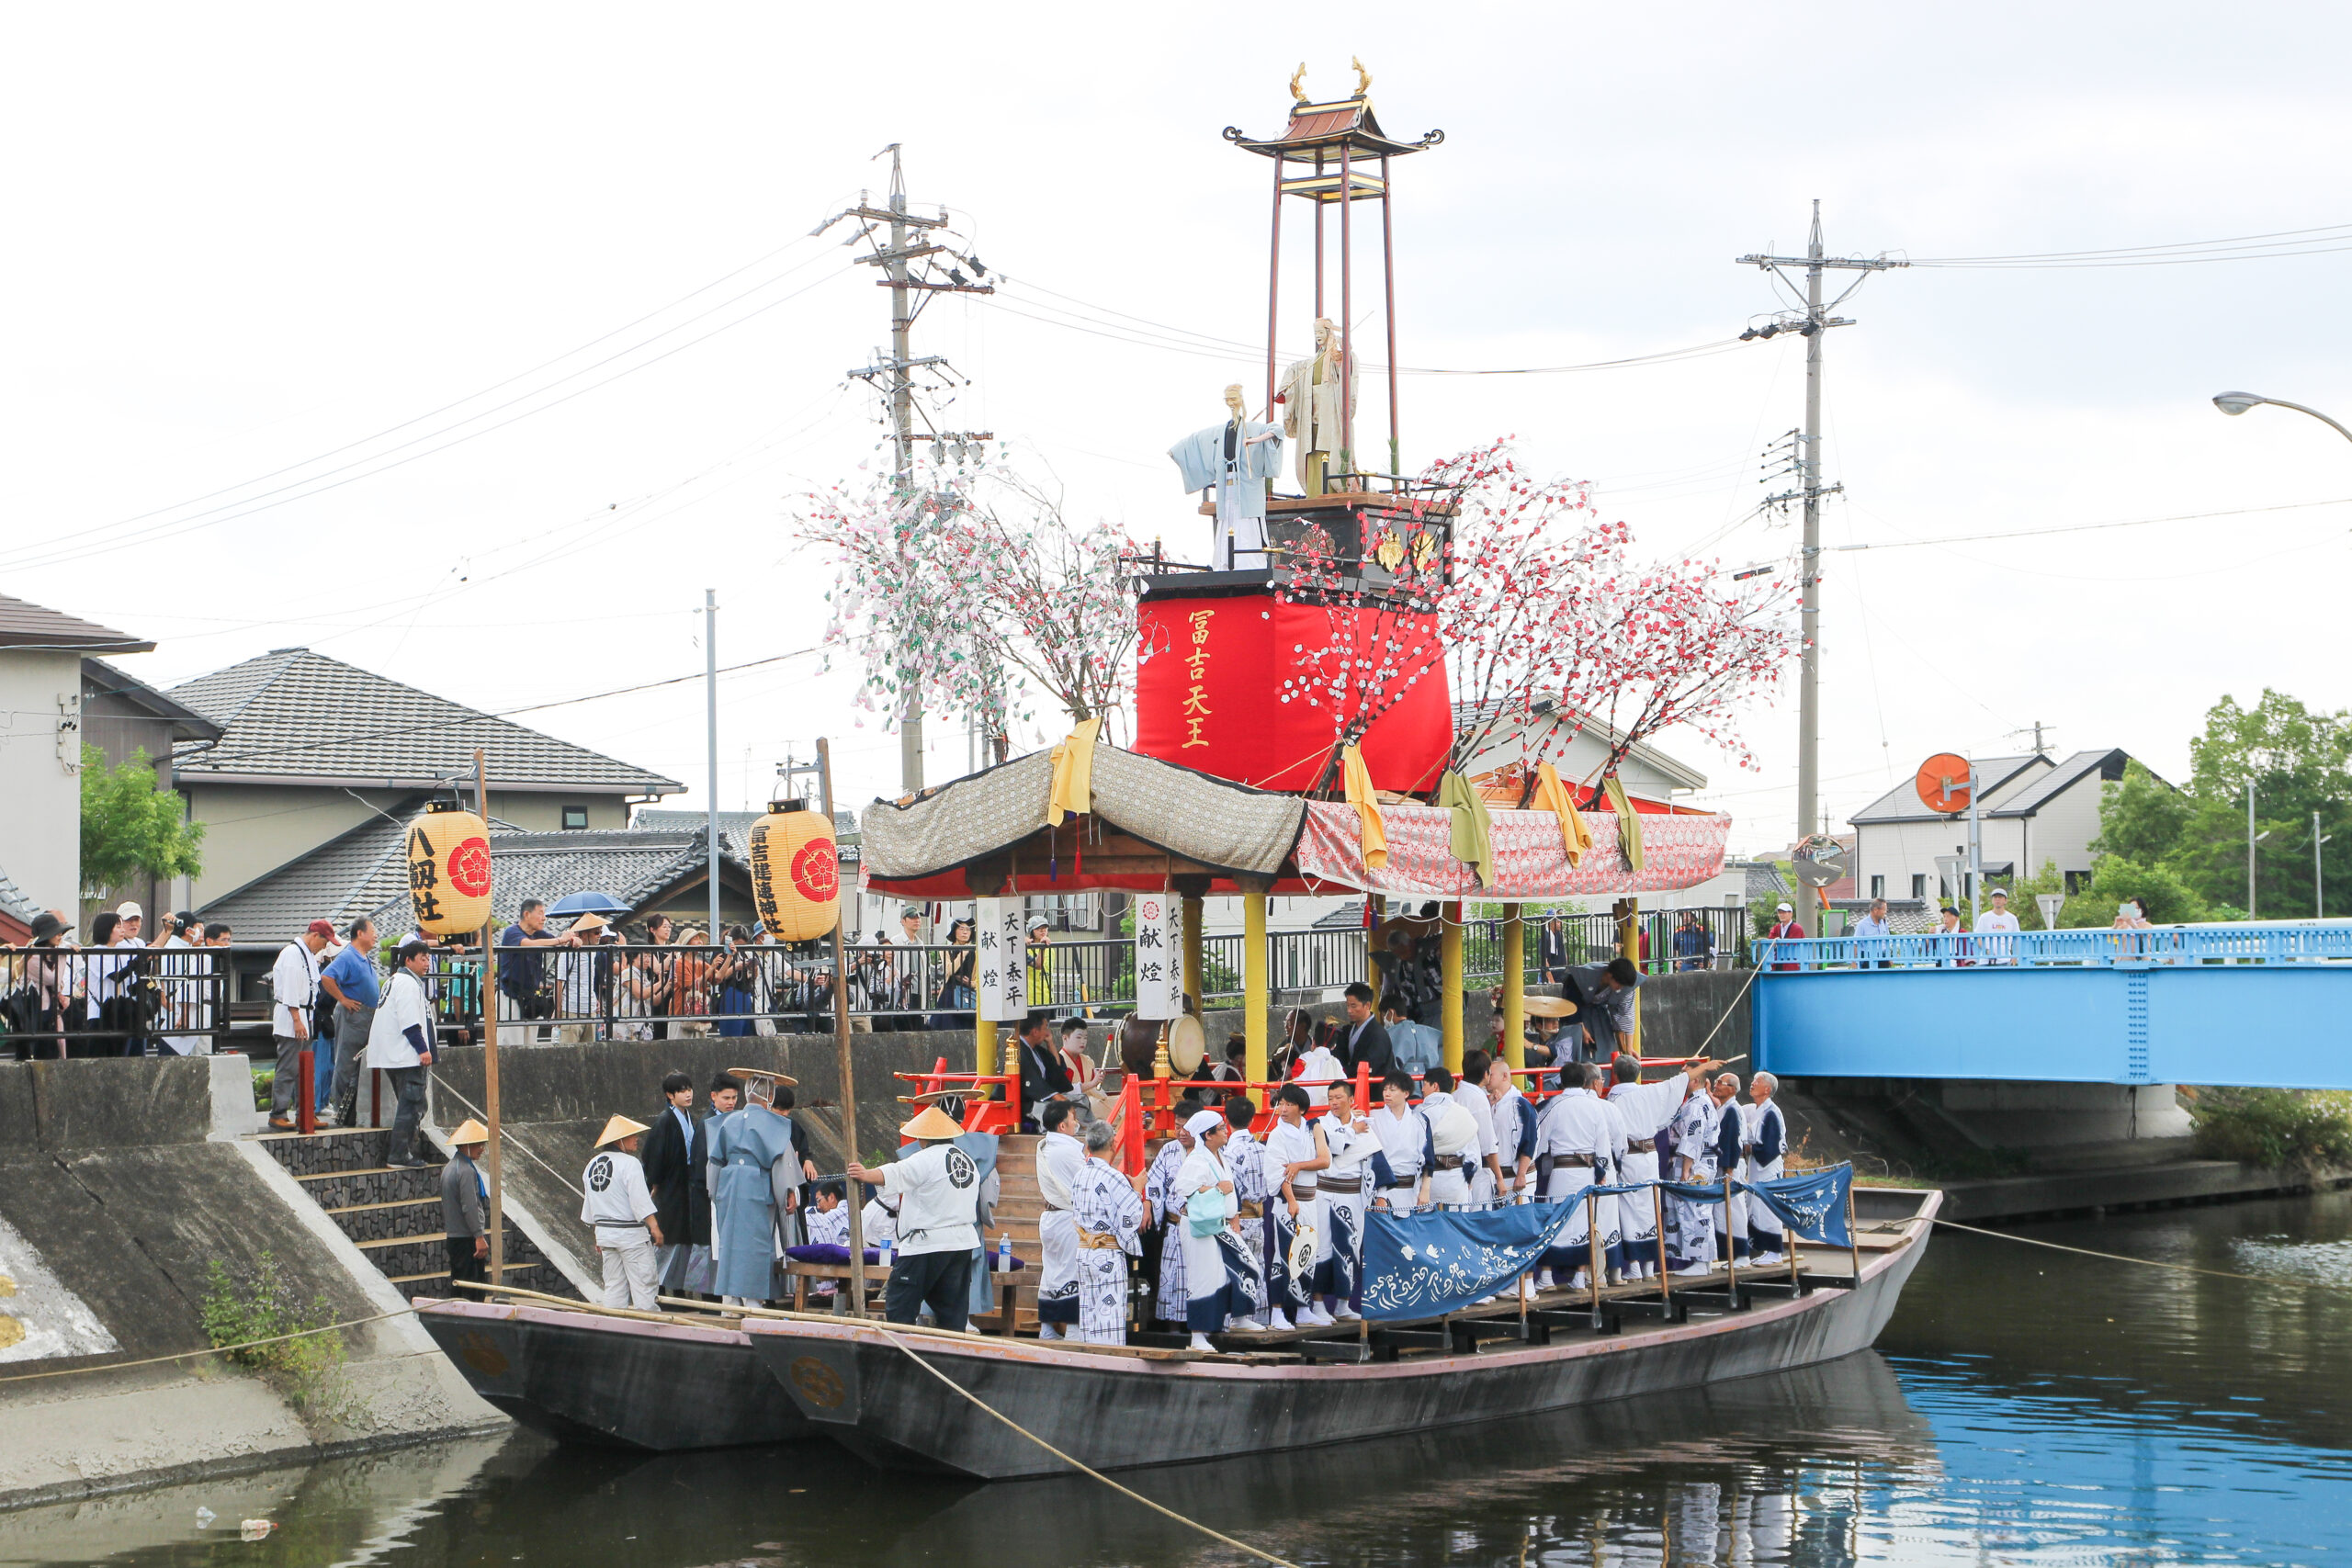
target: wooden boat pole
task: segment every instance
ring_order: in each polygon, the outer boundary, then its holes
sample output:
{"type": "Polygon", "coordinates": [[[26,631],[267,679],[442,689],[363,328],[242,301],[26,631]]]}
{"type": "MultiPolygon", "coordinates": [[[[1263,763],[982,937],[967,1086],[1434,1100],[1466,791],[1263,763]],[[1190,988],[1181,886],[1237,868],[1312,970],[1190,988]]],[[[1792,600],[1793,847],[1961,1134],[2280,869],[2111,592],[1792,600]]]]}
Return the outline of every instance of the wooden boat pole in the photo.
{"type": "MultiPolygon", "coordinates": [[[[831,938],[834,970],[833,997],[844,1164],[857,1163],[859,1155],[845,956],[837,888],[831,938]]],[[[850,1250],[850,1293],[854,1316],[863,1319],[868,1311],[864,1254],[861,1194],[854,1189],[843,1196],[849,1210],[850,1250]]],[[[821,736],[817,741],[820,796],[829,833],[834,825],[829,741],[821,736]]]]}
{"type": "MultiPolygon", "coordinates": [[[[482,945],[479,987],[484,1055],[484,1111],[487,1123],[489,1208],[487,1221],[490,1235],[489,1278],[493,1286],[503,1283],[504,1268],[500,1079],[494,999],[494,917],[487,913],[481,934],[482,945]]],[[[484,823],[485,842],[490,829],[485,750],[475,749],[478,812],[484,823]]],[[[404,1160],[413,1151],[392,1151],[404,1160]]]]}
{"type": "Polygon", "coordinates": [[[1666,1247],[1662,1189],[1654,1183],[1652,1188],[1654,1203],[1655,1231],[1662,1300],[1671,1303],[1670,1269],[1666,1247]]]}
{"type": "Polygon", "coordinates": [[[1598,1198],[1596,1190],[1599,1184],[1597,1179],[1593,1188],[1588,1188],[1587,1206],[1588,1210],[1589,1251],[1591,1272],[1591,1302],[1594,1331],[1600,1330],[1599,1315],[1604,1275],[1602,1257],[1598,1234],[1597,1218],[1598,1198]]]}
{"type": "Polygon", "coordinates": [[[1724,1214],[1724,1228],[1726,1247],[1727,1285],[1736,1306],[1737,1300],[1736,1291],[1737,1285],[1736,1239],[1732,1233],[1732,1178],[1727,1172],[1723,1179],[1724,1214]]]}
{"type": "MultiPolygon", "coordinates": [[[[1245,1023],[1245,1079],[1253,1084],[1266,1081],[1269,1069],[1269,992],[1267,921],[1269,885],[1245,883],[1243,968],[1245,1023]]],[[[1187,983],[1193,983],[1188,968],[1187,983]]]]}
{"type": "Polygon", "coordinates": [[[1441,908],[1442,1026],[1442,1061],[1449,1072],[1459,1076],[1464,1053],[1464,947],[1463,904],[1457,899],[1441,908]]]}
{"type": "Polygon", "coordinates": [[[1505,1023],[1502,1040],[1503,1055],[1511,1068],[1524,1068],[1525,1000],[1524,928],[1521,904],[1506,904],[1501,924],[1503,980],[1502,995],[1505,1023]]]}
{"type": "Polygon", "coordinates": [[[1845,1208],[1849,1237],[1849,1251],[1855,1285],[1858,1290],[1861,1276],[1861,1268],[1856,1214],[1850,1179],[1845,1198],[1845,1208]]]}

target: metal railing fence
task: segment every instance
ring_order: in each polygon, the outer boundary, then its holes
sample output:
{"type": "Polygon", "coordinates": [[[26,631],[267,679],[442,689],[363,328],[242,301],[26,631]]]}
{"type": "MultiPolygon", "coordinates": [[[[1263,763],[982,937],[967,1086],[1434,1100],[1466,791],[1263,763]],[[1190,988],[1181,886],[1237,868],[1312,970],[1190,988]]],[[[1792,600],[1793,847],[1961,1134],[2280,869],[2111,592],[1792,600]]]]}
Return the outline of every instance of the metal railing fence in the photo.
{"type": "Polygon", "coordinates": [[[192,1042],[214,1038],[229,1027],[235,965],[230,949],[208,947],[0,948],[0,1055],[22,1057],[137,1055],[167,1049],[181,1055],[197,1048],[192,1042]]]}
{"type": "Polygon", "coordinates": [[[1755,964],[1768,973],[1871,969],[2163,966],[2199,964],[2302,964],[2352,962],[2352,922],[2303,921],[2130,929],[2093,928],[2008,933],[1978,931],[1800,940],[1757,940],[1755,964]]]}

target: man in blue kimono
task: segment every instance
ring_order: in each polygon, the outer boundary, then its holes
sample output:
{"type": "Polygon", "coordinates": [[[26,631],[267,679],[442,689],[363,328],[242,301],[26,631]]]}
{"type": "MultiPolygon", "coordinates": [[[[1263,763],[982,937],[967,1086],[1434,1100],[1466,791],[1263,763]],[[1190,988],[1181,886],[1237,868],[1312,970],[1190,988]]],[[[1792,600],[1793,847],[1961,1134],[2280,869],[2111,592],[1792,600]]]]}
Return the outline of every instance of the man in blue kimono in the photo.
{"type": "Polygon", "coordinates": [[[746,1105],[711,1124],[707,1141],[707,1181],[714,1208],[712,1236],[713,1291],[732,1304],[760,1304],[774,1298],[773,1275],[780,1219],[796,1206],[802,1175],[794,1155],[791,1119],[775,1105],[778,1089],[796,1081],[765,1070],[738,1067],[729,1073],[745,1085],[746,1105]]]}

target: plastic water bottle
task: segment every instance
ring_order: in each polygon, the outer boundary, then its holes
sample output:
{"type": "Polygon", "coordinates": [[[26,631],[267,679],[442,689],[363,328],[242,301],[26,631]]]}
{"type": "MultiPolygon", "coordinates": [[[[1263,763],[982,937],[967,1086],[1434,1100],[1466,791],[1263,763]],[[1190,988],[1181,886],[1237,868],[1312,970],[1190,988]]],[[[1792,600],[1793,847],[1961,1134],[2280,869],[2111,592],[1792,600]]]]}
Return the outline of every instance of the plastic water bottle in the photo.
{"type": "Polygon", "coordinates": [[[881,1243],[879,1248],[879,1262],[881,1267],[887,1269],[894,1267],[895,1240],[886,1238],[881,1243]]]}
{"type": "Polygon", "coordinates": [[[996,1271],[1009,1274],[1012,1269],[1012,1258],[1009,1232],[1001,1232],[997,1252],[996,1271]]]}

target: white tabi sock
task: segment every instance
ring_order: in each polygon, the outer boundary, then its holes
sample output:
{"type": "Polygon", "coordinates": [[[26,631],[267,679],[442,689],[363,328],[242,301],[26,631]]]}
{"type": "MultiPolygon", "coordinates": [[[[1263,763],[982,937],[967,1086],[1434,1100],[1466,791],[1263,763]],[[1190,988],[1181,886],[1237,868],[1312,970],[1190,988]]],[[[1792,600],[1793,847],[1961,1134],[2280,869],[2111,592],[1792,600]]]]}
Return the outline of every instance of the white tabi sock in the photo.
{"type": "Polygon", "coordinates": [[[1204,1335],[1198,1333],[1193,1333],[1191,1337],[1188,1348],[1197,1351],[1213,1351],[1214,1348],[1204,1335]]]}

